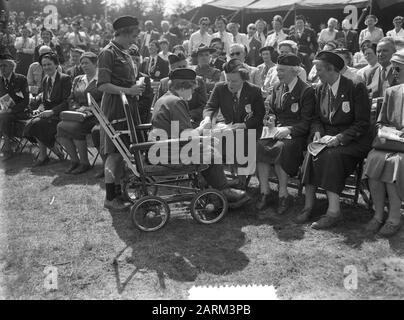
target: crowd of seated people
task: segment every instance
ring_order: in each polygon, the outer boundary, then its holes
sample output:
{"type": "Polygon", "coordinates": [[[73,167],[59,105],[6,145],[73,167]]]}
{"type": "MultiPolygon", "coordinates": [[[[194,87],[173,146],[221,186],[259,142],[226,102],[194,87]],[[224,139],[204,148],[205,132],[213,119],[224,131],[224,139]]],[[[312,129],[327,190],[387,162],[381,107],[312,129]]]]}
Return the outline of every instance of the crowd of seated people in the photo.
{"type": "MultiPolygon", "coordinates": [[[[367,181],[374,204],[375,215],[366,227],[367,231],[390,237],[400,229],[404,182],[401,155],[404,151],[394,144],[388,149],[376,144],[377,136],[387,130],[399,138],[403,133],[403,104],[404,62],[402,17],[396,17],[387,38],[377,24],[377,17],[370,15],[365,18],[366,29],[357,34],[345,19],[340,30],[338,20],[330,18],[326,27],[318,34],[308,26],[305,16],[296,15],[294,27],[285,28],[282,17],[278,15],[272,19],[272,31],[262,18],[247,26],[246,34],[242,33],[238,24],[219,15],[214,22],[215,32],[209,33],[210,18],[200,18],[199,29],[185,39],[166,20],[161,23],[163,34],[158,33],[151,21],[146,22],[141,33],[137,19],[125,15],[111,23],[112,35],[98,55],[84,50],[86,37],[76,32],[68,38],[71,43],[69,64],[61,66],[62,50],[52,42],[53,34],[42,29],[41,41],[33,46],[25,27],[21,31],[21,38],[16,38],[16,59],[6,52],[0,55],[0,95],[2,106],[0,114],[0,133],[4,141],[2,161],[12,158],[13,122],[25,120],[23,136],[38,144],[40,152],[35,166],[44,166],[50,162],[48,148],[61,160],[65,159],[63,148],[71,159],[65,174],[80,174],[92,169],[87,154],[87,136],[91,134],[95,145],[101,154],[104,170],[97,176],[104,176],[106,187],[105,208],[121,211],[129,206],[121,196],[120,184],[124,174],[122,157],[90,111],[85,94],[90,93],[101,107],[107,120],[113,122],[118,130],[126,130],[126,120],[119,94],[123,91],[139,114],[137,121],[144,123],[151,121],[154,129],[167,128],[167,122],[179,120],[183,129],[194,128],[197,135],[222,123],[234,130],[255,131],[257,171],[249,173],[258,176],[260,193],[255,206],[258,213],[277,203],[277,214],[284,215],[294,205],[287,183],[301,171],[305,193],[304,207],[295,218],[298,223],[306,223],[311,217],[318,187],[326,191],[328,202],[327,211],[311,226],[316,229],[325,229],[336,225],[342,218],[340,199],[348,177],[364,162],[363,179],[367,181]],[[277,191],[271,190],[268,180],[272,170],[279,181],[277,191]],[[80,120],[72,120],[72,113],[67,110],[86,115],[80,120]],[[388,217],[384,213],[386,199],[389,203],[388,217]],[[375,116],[376,128],[371,121],[371,113],[375,116]]],[[[240,174],[238,183],[223,178],[223,168],[211,166],[204,174],[210,185],[223,191],[230,202],[244,203],[248,197],[242,192],[233,191],[232,187],[246,186],[248,180],[240,174]]]]}

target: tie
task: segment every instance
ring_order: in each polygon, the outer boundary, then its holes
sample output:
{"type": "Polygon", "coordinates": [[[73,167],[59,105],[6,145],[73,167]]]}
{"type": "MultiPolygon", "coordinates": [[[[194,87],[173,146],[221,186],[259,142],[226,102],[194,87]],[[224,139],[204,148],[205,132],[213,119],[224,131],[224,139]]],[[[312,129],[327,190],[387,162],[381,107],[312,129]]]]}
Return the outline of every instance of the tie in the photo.
{"type": "Polygon", "coordinates": [[[236,120],[235,121],[236,116],[238,107],[238,101],[239,103],[237,93],[233,93],[233,124],[236,120]]]}
{"type": "Polygon", "coordinates": [[[237,41],[236,36],[233,36],[233,43],[236,43],[237,41]]]}
{"type": "Polygon", "coordinates": [[[50,101],[52,90],[52,81],[51,77],[48,77],[47,84],[47,99],[50,101]]]}
{"type": "Polygon", "coordinates": [[[4,86],[7,91],[9,90],[9,86],[10,84],[8,79],[4,78],[3,77],[4,82],[4,86]]]}
{"type": "Polygon", "coordinates": [[[385,82],[387,77],[386,74],[386,68],[383,67],[380,72],[380,78],[378,86],[378,96],[381,97],[383,96],[385,87],[385,82]]]}
{"type": "Polygon", "coordinates": [[[283,92],[281,102],[282,110],[283,108],[284,103],[286,100],[287,96],[289,92],[289,88],[287,84],[285,84],[283,90],[283,92]]]}
{"type": "Polygon", "coordinates": [[[264,84],[265,79],[269,70],[269,66],[266,64],[265,63],[265,67],[261,75],[262,84],[264,84]]]}
{"type": "Polygon", "coordinates": [[[331,87],[329,87],[329,93],[328,91],[329,99],[329,116],[331,117],[333,111],[335,99],[334,95],[332,91],[331,87]]]}
{"type": "Polygon", "coordinates": [[[151,74],[153,69],[154,69],[155,61],[155,57],[153,57],[150,62],[149,69],[149,74],[151,74]]]}

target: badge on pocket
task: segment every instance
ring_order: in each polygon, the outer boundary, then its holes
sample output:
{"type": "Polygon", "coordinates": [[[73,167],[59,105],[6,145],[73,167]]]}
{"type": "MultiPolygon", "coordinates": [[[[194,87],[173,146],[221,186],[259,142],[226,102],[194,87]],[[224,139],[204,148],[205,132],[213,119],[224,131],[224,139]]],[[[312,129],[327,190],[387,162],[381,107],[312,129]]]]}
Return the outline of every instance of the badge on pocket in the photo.
{"type": "Polygon", "coordinates": [[[342,109],[344,113],[349,113],[350,111],[350,102],[348,101],[344,101],[342,105],[342,109]]]}
{"type": "Polygon", "coordinates": [[[294,114],[295,113],[298,111],[299,107],[298,108],[298,103],[293,103],[291,106],[291,110],[294,114]]]}

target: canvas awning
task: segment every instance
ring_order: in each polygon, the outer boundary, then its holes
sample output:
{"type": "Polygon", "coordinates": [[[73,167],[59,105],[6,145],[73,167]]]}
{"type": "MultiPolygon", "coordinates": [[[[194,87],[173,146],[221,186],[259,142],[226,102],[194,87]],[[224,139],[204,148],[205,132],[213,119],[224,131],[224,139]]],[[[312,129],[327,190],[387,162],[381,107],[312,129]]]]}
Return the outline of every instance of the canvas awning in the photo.
{"type": "Polygon", "coordinates": [[[254,13],[252,12],[273,11],[283,11],[288,10],[292,7],[299,9],[327,9],[327,10],[343,8],[348,5],[354,5],[358,7],[364,7],[369,4],[369,0],[308,0],[259,0],[251,4],[246,7],[247,12],[254,13]]]}

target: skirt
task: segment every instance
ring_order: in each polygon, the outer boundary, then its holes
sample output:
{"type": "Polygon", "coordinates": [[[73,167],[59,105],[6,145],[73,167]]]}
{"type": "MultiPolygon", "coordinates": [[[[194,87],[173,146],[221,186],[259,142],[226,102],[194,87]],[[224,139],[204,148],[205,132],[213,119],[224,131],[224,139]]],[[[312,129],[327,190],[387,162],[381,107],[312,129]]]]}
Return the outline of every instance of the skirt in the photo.
{"type": "Polygon", "coordinates": [[[29,121],[26,125],[24,129],[23,136],[30,138],[31,142],[33,137],[34,138],[39,141],[43,143],[47,148],[53,148],[56,140],[57,126],[60,120],[57,118],[41,118],[37,117],[39,118],[34,118],[29,121]]]}
{"type": "Polygon", "coordinates": [[[362,179],[371,179],[378,180],[384,183],[389,183],[395,185],[398,193],[402,201],[404,200],[404,163],[403,159],[404,155],[403,153],[395,153],[372,149],[369,154],[366,161],[363,172],[362,179]]]}
{"type": "Polygon", "coordinates": [[[337,194],[341,194],[345,187],[345,181],[355,170],[359,162],[365,158],[370,148],[366,145],[360,144],[356,142],[352,142],[351,144],[345,146],[341,146],[326,148],[315,157],[314,157],[308,152],[303,164],[303,183],[307,185],[312,185],[337,194]]]}
{"type": "MultiPolygon", "coordinates": [[[[115,130],[127,130],[128,128],[126,117],[123,107],[122,101],[120,95],[104,93],[101,103],[101,108],[108,121],[119,121],[113,125],[115,130]]],[[[118,152],[115,146],[112,141],[108,136],[104,129],[101,126],[100,133],[100,154],[106,155],[118,152]]],[[[130,141],[130,137],[127,135],[121,135],[120,137],[126,146],[129,147],[130,141]]],[[[134,97],[127,96],[129,103],[131,107],[137,107],[137,103],[134,97]]],[[[138,124],[141,121],[137,121],[138,124]]]]}
{"type": "Polygon", "coordinates": [[[257,143],[257,162],[266,163],[273,165],[280,165],[285,172],[291,177],[293,177],[297,175],[304,158],[303,153],[306,142],[306,138],[302,137],[296,137],[290,140],[288,139],[281,140],[267,139],[259,140],[257,143]]]}
{"type": "Polygon", "coordinates": [[[97,119],[93,116],[86,119],[82,122],[74,121],[61,121],[57,126],[57,136],[75,140],[86,140],[86,136],[91,133],[92,129],[97,123],[97,119]]]}

